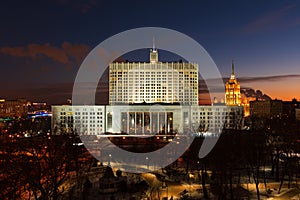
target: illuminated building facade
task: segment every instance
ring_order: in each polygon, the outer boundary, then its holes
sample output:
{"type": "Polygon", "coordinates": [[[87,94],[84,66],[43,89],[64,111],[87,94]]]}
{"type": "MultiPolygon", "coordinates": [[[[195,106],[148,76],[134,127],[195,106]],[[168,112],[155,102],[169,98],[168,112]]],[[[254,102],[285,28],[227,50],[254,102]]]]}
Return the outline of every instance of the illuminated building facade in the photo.
{"type": "Polygon", "coordinates": [[[10,100],[0,99],[0,117],[18,117],[18,118],[27,116],[28,108],[28,101],[25,99],[10,100]]]}
{"type": "Polygon", "coordinates": [[[240,83],[237,81],[234,70],[234,64],[232,61],[232,73],[228,82],[226,82],[225,101],[227,106],[243,106],[244,110],[244,116],[246,117],[250,115],[250,107],[249,98],[245,97],[245,96],[242,98],[240,86],[240,83]]]}
{"type": "Polygon", "coordinates": [[[226,105],[231,106],[240,106],[241,104],[240,84],[237,80],[235,76],[234,69],[234,64],[232,61],[232,73],[229,80],[226,84],[225,99],[226,105]]]}
{"type": "Polygon", "coordinates": [[[214,133],[220,133],[223,128],[230,129],[242,129],[243,125],[243,107],[238,104],[228,106],[224,105],[198,106],[198,65],[196,64],[178,62],[164,63],[158,61],[158,52],[153,48],[150,52],[150,63],[113,63],[109,65],[109,105],[92,105],[72,106],[68,105],[56,106],[52,106],[52,130],[54,134],[58,134],[75,132],[81,135],[99,135],[105,133],[120,133],[134,135],[185,133],[214,131],[214,133]]]}
{"type": "Polygon", "coordinates": [[[88,135],[96,135],[105,132],[105,115],[104,110],[105,112],[105,106],[79,106],[61,105],[59,106],[52,106],[52,121],[51,119],[52,127],[52,132],[55,134],[70,133],[75,132],[88,135]]]}
{"type": "Polygon", "coordinates": [[[227,106],[223,105],[213,106],[196,106],[162,105],[155,104],[157,105],[114,105],[74,106],[67,105],[59,106],[52,106],[52,130],[54,134],[77,132],[83,135],[97,135],[105,133],[124,133],[133,135],[160,134],[171,134],[177,132],[181,133],[194,132],[205,132],[209,130],[220,132],[223,128],[230,129],[242,129],[243,125],[243,106],[227,106]],[[224,120],[224,124],[220,123],[224,120]]]}
{"type": "Polygon", "coordinates": [[[109,105],[122,104],[131,104],[144,102],[149,103],[159,102],[166,103],[179,103],[186,105],[198,105],[198,65],[193,63],[173,62],[158,62],[158,52],[155,48],[150,51],[150,63],[142,62],[116,62],[109,65],[109,105]]]}

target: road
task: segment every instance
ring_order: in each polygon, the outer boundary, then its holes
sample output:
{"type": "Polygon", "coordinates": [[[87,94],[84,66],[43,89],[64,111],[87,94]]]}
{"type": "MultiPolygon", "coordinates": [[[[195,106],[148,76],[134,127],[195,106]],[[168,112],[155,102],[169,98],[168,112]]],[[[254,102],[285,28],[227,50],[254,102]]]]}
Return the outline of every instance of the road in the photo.
{"type": "Polygon", "coordinates": [[[159,181],[155,175],[151,173],[145,173],[140,175],[144,178],[145,178],[150,185],[150,189],[152,187],[156,187],[160,193],[161,198],[162,197],[166,197],[167,196],[170,198],[172,195],[174,199],[176,199],[180,197],[180,193],[184,191],[183,190],[191,191],[192,192],[192,196],[197,197],[201,196],[202,195],[198,192],[196,191],[198,190],[201,188],[202,188],[199,184],[191,183],[193,184],[181,183],[175,183],[167,182],[166,184],[167,188],[163,190],[161,187],[164,184],[160,181],[159,181]]]}
{"type": "Polygon", "coordinates": [[[288,190],[287,191],[282,193],[282,194],[279,195],[274,197],[273,199],[276,200],[300,200],[300,192],[297,188],[293,188],[288,190]]]}

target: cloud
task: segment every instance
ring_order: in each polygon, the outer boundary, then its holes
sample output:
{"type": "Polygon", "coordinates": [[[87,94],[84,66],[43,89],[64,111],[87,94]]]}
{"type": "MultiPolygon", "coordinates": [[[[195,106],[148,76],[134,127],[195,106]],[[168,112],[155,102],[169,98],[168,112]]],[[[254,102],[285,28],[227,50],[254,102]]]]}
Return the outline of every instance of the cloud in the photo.
{"type": "Polygon", "coordinates": [[[253,88],[241,88],[241,94],[245,96],[245,97],[249,97],[253,99],[254,98],[267,100],[271,100],[271,96],[270,98],[266,93],[265,95],[262,91],[258,90],[254,90],[253,88]]]}
{"type": "Polygon", "coordinates": [[[285,75],[279,75],[269,76],[253,77],[242,77],[237,79],[242,83],[259,82],[279,81],[280,79],[280,81],[286,79],[292,79],[296,78],[294,79],[300,78],[300,74],[289,74],[285,75]]]}
{"type": "Polygon", "coordinates": [[[75,59],[75,62],[79,64],[81,63],[90,50],[89,46],[83,44],[75,45],[70,44],[72,43],[65,42],[62,44],[62,48],[65,50],[66,54],[70,56],[75,59]]]}
{"type": "MultiPolygon", "coordinates": [[[[249,77],[239,77],[237,78],[238,80],[241,84],[245,83],[256,82],[264,82],[277,81],[281,81],[286,79],[290,80],[291,79],[296,79],[300,78],[300,74],[286,74],[284,75],[279,75],[267,76],[249,77]]],[[[216,82],[219,80],[215,79],[209,79],[204,81],[204,80],[200,79],[199,82],[198,87],[202,89],[205,89],[206,87],[205,81],[208,81],[213,85],[214,81],[216,82]]],[[[223,79],[224,85],[230,78],[228,77],[224,77],[223,79]]]]}
{"type": "Polygon", "coordinates": [[[78,65],[79,65],[90,50],[89,46],[82,44],[72,44],[68,42],[63,42],[61,46],[61,47],[52,46],[52,45],[48,43],[42,44],[30,44],[26,46],[10,47],[0,47],[0,53],[11,56],[16,57],[28,57],[33,59],[34,60],[41,59],[42,57],[46,57],[54,61],[59,63],[64,64],[68,67],[72,66],[74,63],[78,65]]]}
{"type": "Polygon", "coordinates": [[[300,25],[300,18],[296,18],[293,16],[288,14],[297,6],[293,5],[288,5],[284,7],[274,11],[271,11],[258,17],[252,21],[242,28],[242,32],[250,34],[253,33],[261,32],[275,29],[288,28],[286,27],[296,26],[300,25]]]}
{"type": "MultiPolygon", "coordinates": [[[[10,99],[24,98],[33,101],[42,101],[47,102],[51,104],[59,104],[66,103],[66,100],[72,98],[73,84],[75,83],[69,82],[63,83],[55,83],[25,84],[24,85],[14,89],[2,88],[0,89],[0,93],[5,94],[5,98],[10,99]]],[[[96,104],[108,104],[108,94],[109,88],[108,83],[99,82],[96,92],[95,101],[96,99],[96,104]]],[[[85,90],[90,90],[89,83],[82,86],[85,90]]]]}

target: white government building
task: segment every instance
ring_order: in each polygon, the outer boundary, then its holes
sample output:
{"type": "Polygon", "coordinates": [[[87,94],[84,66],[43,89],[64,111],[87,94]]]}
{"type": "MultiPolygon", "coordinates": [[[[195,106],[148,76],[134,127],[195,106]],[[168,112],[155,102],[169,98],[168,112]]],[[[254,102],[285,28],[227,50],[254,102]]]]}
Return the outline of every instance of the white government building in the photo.
{"type": "Polygon", "coordinates": [[[211,131],[219,133],[223,128],[230,129],[241,129],[243,126],[243,106],[228,106],[222,104],[207,106],[198,106],[198,64],[179,62],[158,62],[158,52],[154,47],[150,52],[150,62],[114,62],[109,65],[109,105],[84,105],[76,106],[66,105],[52,106],[52,128],[53,134],[60,134],[74,131],[81,135],[99,135],[105,133],[119,133],[135,135],[185,133],[194,133],[211,131]]]}

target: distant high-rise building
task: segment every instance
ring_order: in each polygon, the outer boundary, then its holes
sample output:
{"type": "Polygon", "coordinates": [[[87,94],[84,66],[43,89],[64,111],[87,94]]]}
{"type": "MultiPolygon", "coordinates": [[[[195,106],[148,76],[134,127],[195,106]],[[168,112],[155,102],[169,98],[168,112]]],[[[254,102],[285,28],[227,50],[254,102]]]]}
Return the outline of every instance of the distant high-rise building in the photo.
{"type": "Polygon", "coordinates": [[[164,103],[180,103],[186,105],[198,105],[198,64],[193,63],[175,62],[158,62],[158,51],[155,49],[151,49],[150,54],[150,63],[142,62],[116,62],[109,65],[109,105],[120,104],[149,103],[161,102],[164,103]]]}
{"type": "Polygon", "coordinates": [[[263,118],[269,118],[267,119],[281,117],[282,115],[283,104],[281,100],[265,100],[259,101],[261,100],[256,100],[254,101],[250,101],[250,115],[254,117],[263,118]]]}
{"type": "Polygon", "coordinates": [[[234,69],[234,64],[232,61],[232,73],[228,82],[226,82],[225,100],[226,104],[226,105],[231,106],[240,106],[241,104],[241,97],[240,88],[240,84],[237,80],[235,76],[234,69]]]}
{"type": "Polygon", "coordinates": [[[244,110],[244,116],[246,117],[250,115],[250,108],[249,99],[247,98],[243,98],[243,101],[242,99],[240,87],[240,83],[237,81],[234,70],[234,64],[232,60],[232,72],[230,78],[228,82],[226,82],[225,101],[226,105],[229,106],[243,106],[244,110]]]}
{"type": "Polygon", "coordinates": [[[296,108],[295,111],[295,119],[299,121],[300,121],[300,108],[296,108]]]}
{"type": "Polygon", "coordinates": [[[287,119],[294,120],[295,120],[296,116],[296,109],[299,108],[300,108],[300,102],[298,102],[295,98],[293,99],[291,100],[293,101],[283,101],[282,104],[282,116],[287,119]]]}
{"type": "Polygon", "coordinates": [[[25,117],[27,116],[28,108],[28,102],[26,99],[8,100],[4,99],[0,99],[0,117],[25,117]]]}

